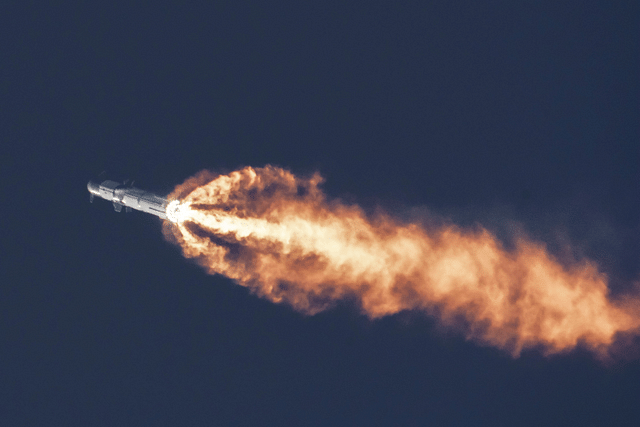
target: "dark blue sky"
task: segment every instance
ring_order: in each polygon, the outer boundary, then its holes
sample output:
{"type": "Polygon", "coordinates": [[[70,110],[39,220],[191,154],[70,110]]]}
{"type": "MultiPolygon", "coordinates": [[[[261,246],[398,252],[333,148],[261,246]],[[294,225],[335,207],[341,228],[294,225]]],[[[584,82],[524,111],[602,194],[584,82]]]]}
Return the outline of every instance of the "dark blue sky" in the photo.
{"type": "Polygon", "coordinates": [[[640,422],[640,363],[637,359],[606,368],[581,351],[548,359],[533,350],[514,360],[500,351],[471,344],[421,313],[405,313],[370,323],[348,302],[312,318],[261,300],[225,278],[209,276],[162,239],[158,220],[142,214],[116,214],[106,202],[89,204],[85,183],[106,169],[115,178],[133,178],[140,187],[163,193],[202,168],[229,171],[241,166],[275,164],[299,173],[322,172],[327,193],[370,209],[380,205],[404,218],[429,210],[466,225],[480,222],[508,240],[515,221],[562,259],[566,242],[572,242],[574,255],[592,257],[611,278],[613,292],[625,291],[640,275],[640,7],[636,1],[585,1],[309,2],[203,2],[186,5],[163,2],[108,2],[103,5],[24,2],[4,9],[0,31],[0,132],[2,144],[2,279],[0,283],[0,425],[98,426],[127,425],[304,425],[333,426],[374,425],[637,426],[640,422]]]}

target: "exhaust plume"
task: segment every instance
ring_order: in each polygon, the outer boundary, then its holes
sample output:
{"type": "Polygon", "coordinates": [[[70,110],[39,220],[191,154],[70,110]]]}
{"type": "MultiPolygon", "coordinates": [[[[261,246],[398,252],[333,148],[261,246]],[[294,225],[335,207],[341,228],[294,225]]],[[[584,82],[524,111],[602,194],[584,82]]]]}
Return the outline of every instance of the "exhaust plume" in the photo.
{"type": "Polygon", "coordinates": [[[319,174],[308,177],[298,177],[280,168],[267,166],[263,168],[245,168],[223,176],[204,171],[177,187],[169,198],[180,200],[180,207],[173,212],[176,222],[164,222],[165,236],[180,245],[185,256],[196,259],[209,273],[225,275],[272,302],[284,302],[304,313],[313,314],[326,309],[340,299],[354,299],[368,317],[377,318],[407,310],[422,310],[437,316],[443,324],[462,328],[467,338],[506,350],[516,357],[526,348],[539,348],[546,354],[566,352],[580,344],[604,357],[620,336],[635,336],[640,328],[640,303],[635,295],[615,300],[610,296],[606,278],[590,260],[563,266],[547,252],[542,244],[523,239],[517,241],[513,250],[506,250],[491,233],[483,229],[465,230],[453,225],[443,225],[433,229],[399,222],[382,212],[368,218],[360,208],[327,199],[319,186],[323,180],[319,174]]]}

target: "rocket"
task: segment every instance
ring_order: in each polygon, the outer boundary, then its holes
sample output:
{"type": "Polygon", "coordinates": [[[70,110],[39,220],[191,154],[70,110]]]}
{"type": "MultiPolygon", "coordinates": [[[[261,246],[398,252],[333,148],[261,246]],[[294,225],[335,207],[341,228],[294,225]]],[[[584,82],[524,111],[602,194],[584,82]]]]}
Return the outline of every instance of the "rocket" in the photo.
{"type": "Polygon", "coordinates": [[[162,219],[167,219],[176,222],[175,217],[172,213],[178,208],[180,202],[174,201],[170,201],[165,198],[149,192],[127,185],[127,182],[121,183],[110,180],[106,180],[98,184],[93,181],[88,181],[87,188],[90,194],[90,202],[93,202],[94,196],[113,202],[114,211],[120,212],[124,206],[126,213],[134,209],[157,216],[162,219]]]}

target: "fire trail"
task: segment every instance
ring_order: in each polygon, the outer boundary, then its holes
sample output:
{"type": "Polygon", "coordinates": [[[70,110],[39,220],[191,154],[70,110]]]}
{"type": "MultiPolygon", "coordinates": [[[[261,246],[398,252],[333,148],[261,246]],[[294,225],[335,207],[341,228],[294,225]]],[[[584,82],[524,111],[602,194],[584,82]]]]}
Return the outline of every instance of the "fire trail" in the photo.
{"type": "Polygon", "coordinates": [[[431,231],[414,224],[402,224],[382,212],[368,218],[360,208],[328,200],[319,187],[323,179],[317,174],[304,179],[277,167],[267,166],[263,168],[247,168],[220,176],[204,171],[177,187],[167,200],[181,200],[172,206],[171,222],[164,222],[165,236],[180,245],[185,256],[196,259],[209,273],[225,275],[270,301],[287,303],[301,312],[313,314],[328,308],[338,300],[348,298],[356,301],[367,316],[376,318],[406,310],[420,310],[437,315],[445,325],[458,325],[463,318],[466,338],[503,349],[517,357],[525,348],[540,348],[546,354],[566,352],[581,344],[599,355],[605,355],[620,334],[636,335],[640,326],[639,298],[634,295],[615,301],[609,295],[606,278],[590,260],[564,267],[547,252],[542,244],[520,239],[513,251],[507,251],[493,235],[485,230],[463,230],[451,224],[431,231]]]}

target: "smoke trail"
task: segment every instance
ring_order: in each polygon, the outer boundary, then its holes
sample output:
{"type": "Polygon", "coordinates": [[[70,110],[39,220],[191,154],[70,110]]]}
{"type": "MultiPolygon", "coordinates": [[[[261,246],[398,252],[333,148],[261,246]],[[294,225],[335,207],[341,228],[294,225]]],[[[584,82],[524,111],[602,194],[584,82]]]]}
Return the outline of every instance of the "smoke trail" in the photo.
{"type": "Polygon", "coordinates": [[[407,310],[422,310],[437,315],[445,325],[458,325],[463,318],[465,335],[479,342],[502,348],[517,357],[524,348],[539,347],[547,354],[569,351],[581,343],[597,354],[604,356],[620,334],[635,335],[640,327],[640,305],[636,296],[617,301],[610,299],[606,278],[593,263],[587,261],[566,267],[554,260],[540,244],[520,238],[513,251],[506,251],[497,239],[486,230],[464,230],[450,224],[432,230],[413,224],[401,224],[382,212],[369,219],[360,208],[327,200],[319,186],[323,179],[317,174],[303,179],[283,169],[268,166],[264,168],[247,168],[220,176],[204,171],[177,187],[171,197],[181,200],[180,223],[165,223],[165,234],[180,245],[185,256],[195,259],[211,273],[224,274],[273,302],[284,302],[305,313],[314,314],[345,298],[354,298],[369,317],[375,318],[407,310]]]}

